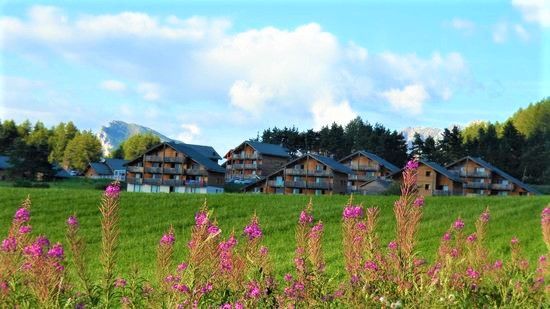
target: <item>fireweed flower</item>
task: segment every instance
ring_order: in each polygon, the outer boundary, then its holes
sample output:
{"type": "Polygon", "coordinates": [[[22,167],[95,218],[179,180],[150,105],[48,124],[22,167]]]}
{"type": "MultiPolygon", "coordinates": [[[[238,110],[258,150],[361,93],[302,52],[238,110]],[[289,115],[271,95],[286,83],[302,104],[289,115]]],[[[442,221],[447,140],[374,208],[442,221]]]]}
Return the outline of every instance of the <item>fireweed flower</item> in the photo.
{"type": "Polygon", "coordinates": [[[475,233],[472,234],[467,237],[467,241],[471,243],[476,241],[477,239],[477,237],[475,233]]]}
{"type": "Polygon", "coordinates": [[[447,232],[443,235],[442,240],[446,241],[450,241],[452,236],[451,235],[449,232],[447,232]]]}
{"type": "Polygon", "coordinates": [[[39,235],[35,241],[35,243],[43,247],[49,247],[50,245],[50,241],[46,237],[41,235],[40,237],[39,235]]]}
{"type": "Polygon", "coordinates": [[[398,242],[392,241],[390,243],[389,241],[388,248],[388,249],[392,250],[396,250],[398,246],[397,243],[398,242]]]}
{"type": "Polygon", "coordinates": [[[258,238],[262,236],[262,230],[261,230],[259,225],[255,219],[251,224],[246,226],[244,229],[244,234],[247,235],[250,240],[252,240],[258,238]]]}
{"type": "Polygon", "coordinates": [[[15,237],[8,237],[2,241],[1,249],[5,252],[12,252],[16,251],[17,247],[17,242],[15,237]]]}
{"type": "Polygon", "coordinates": [[[114,183],[109,185],[108,185],[106,189],[104,195],[110,198],[117,198],[119,195],[120,191],[120,187],[118,183],[114,183]]]}
{"type": "Polygon", "coordinates": [[[512,245],[515,245],[519,243],[519,239],[515,237],[513,237],[510,242],[512,245]]]}
{"type": "Polygon", "coordinates": [[[465,225],[463,220],[460,218],[458,218],[453,224],[454,229],[459,230],[463,229],[465,225]]]}
{"type": "Polygon", "coordinates": [[[418,207],[422,207],[424,204],[424,197],[420,196],[421,197],[417,197],[413,203],[414,206],[418,207]]]}
{"type": "Polygon", "coordinates": [[[417,160],[411,160],[409,161],[408,161],[405,167],[406,169],[411,170],[416,170],[418,168],[419,164],[417,160]]]}
{"type": "Polygon", "coordinates": [[[114,283],[114,286],[118,288],[123,288],[125,287],[127,283],[125,279],[121,278],[117,278],[114,283]]]}
{"type": "Polygon", "coordinates": [[[503,265],[503,262],[500,260],[498,260],[494,262],[493,267],[495,269],[501,269],[503,265]]]}
{"type": "Polygon", "coordinates": [[[54,262],[53,265],[56,271],[59,272],[60,272],[64,271],[65,267],[58,262],[54,262]]]}
{"type": "Polygon", "coordinates": [[[261,295],[261,291],[259,286],[257,282],[250,282],[248,285],[248,289],[247,296],[250,298],[256,299],[260,297],[261,295]]]}
{"type": "Polygon", "coordinates": [[[466,271],[466,275],[472,279],[478,279],[480,275],[481,274],[473,269],[474,268],[468,267],[468,269],[466,271]]]}
{"type": "Polygon", "coordinates": [[[64,251],[62,246],[60,243],[56,243],[48,252],[48,256],[55,258],[63,259],[64,253],[64,251]]]}
{"type": "Polygon", "coordinates": [[[29,221],[30,219],[30,212],[28,209],[24,208],[21,208],[17,210],[14,216],[14,221],[21,223],[24,223],[29,221]]]}
{"type": "Polygon", "coordinates": [[[175,241],[175,237],[173,233],[167,233],[169,234],[164,234],[160,240],[160,244],[165,245],[172,246],[175,241]]]}
{"type": "Polygon", "coordinates": [[[67,225],[71,226],[72,227],[77,227],[79,223],[76,217],[77,216],[70,216],[67,220],[67,225]]]}
{"type": "Polygon", "coordinates": [[[203,287],[201,288],[201,292],[204,294],[208,293],[213,290],[213,286],[212,283],[208,283],[203,287]]]}
{"type": "Polygon", "coordinates": [[[201,226],[207,223],[208,221],[208,217],[206,212],[202,211],[199,211],[195,216],[195,222],[196,226],[201,226]]]}
{"type": "Polygon", "coordinates": [[[215,225],[210,225],[208,228],[208,233],[212,235],[217,234],[221,231],[220,228],[215,225]]]}
{"type": "Polygon", "coordinates": [[[358,223],[357,223],[355,227],[356,227],[356,229],[363,231],[367,229],[367,226],[365,222],[360,222],[358,223]]]}
{"type": "Polygon", "coordinates": [[[490,219],[490,215],[488,211],[484,211],[480,216],[480,220],[485,223],[487,223],[490,219]]]}
{"type": "Polygon", "coordinates": [[[358,218],[362,216],[363,214],[363,210],[361,206],[355,206],[351,205],[346,207],[345,208],[343,212],[343,218],[346,219],[358,218]]]}
{"type": "Polygon", "coordinates": [[[19,228],[19,233],[22,234],[27,234],[31,232],[32,230],[32,226],[28,225],[24,225],[19,228]]]}
{"type": "Polygon", "coordinates": [[[264,246],[262,246],[259,251],[260,251],[260,254],[265,256],[266,255],[268,254],[268,248],[264,246]]]}
{"type": "Polygon", "coordinates": [[[310,236],[315,238],[318,237],[319,237],[320,233],[323,231],[324,227],[322,223],[323,222],[319,222],[319,223],[312,227],[310,236]]]}
{"type": "Polygon", "coordinates": [[[378,269],[378,264],[377,266],[376,262],[372,261],[367,261],[364,266],[365,269],[373,271],[377,271],[378,269]]]}
{"type": "Polygon", "coordinates": [[[183,262],[177,266],[177,270],[181,272],[181,271],[185,271],[187,269],[188,265],[187,263],[183,262]]]}
{"type": "Polygon", "coordinates": [[[29,256],[33,257],[37,257],[41,256],[43,252],[42,250],[42,246],[36,243],[33,243],[33,244],[26,246],[23,250],[23,254],[29,256]]]}
{"type": "Polygon", "coordinates": [[[289,273],[285,274],[284,279],[284,280],[288,282],[292,280],[293,278],[294,277],[290,274],[289,273]]]}
{"type": "Polygon", "coordinates": [[[307,211],[303,211],[300,213],[299,222],[301,224],[307,224],[312,222],[313,220],[313,216],[306,212],[307,211]]]}

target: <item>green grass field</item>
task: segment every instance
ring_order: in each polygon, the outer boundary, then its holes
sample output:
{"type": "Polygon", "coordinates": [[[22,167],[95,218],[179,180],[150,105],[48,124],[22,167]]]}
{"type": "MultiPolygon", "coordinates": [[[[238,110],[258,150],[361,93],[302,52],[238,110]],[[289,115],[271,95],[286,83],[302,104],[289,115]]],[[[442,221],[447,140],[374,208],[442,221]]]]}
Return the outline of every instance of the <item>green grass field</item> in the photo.
{"type": "MultiPolygon", "coordinates": [[[[172,224],[176,231],[176,257],[178,262],[185,260],[186,246],[191,228],[194,223],[194,213],[200,208],[206,196],[225,237],[234,229],[239,236],[252,214],[256,212],[260,219],[264,233],[264,242],[269,248],[277,275],[281,276],[292,269],[294,247],[294,229],[299,213],[309,200],[309,196],[278,196],[231,194],[213,195],[121,193],[121,222],[119,272],[124,276],[133,265],[137,265],[145,277],[151,278],[155,265],[156,246],[161,235],[172,224]]],[[[497,197],[485,198],[449,197],[427,198],[418,240],[419,255],[430,260],[434,258],[441,236],[458,215],[466,221],[466,233],[474,231],[474,221],[487,205],[491,209],[491,220],[488,231],[487,243],[494,258],[509,258],[509,241],[514,235],[520,239],[524,253],[532,261],[547,251],[540,232],[540,214],[543,208],[550,203],[550,196],[531,197],[497,197]]],[[[2,235],[6,234],[13,214],[22,200],[29,194],[32,200],[32,222],[34,235],[45,234],[53,241],[65,242],[65,219],[73,213],[78,214],[82,232],[87,241],[90,266],[93,270],[99,270],[100,218],[98,207],[102,192],[98,190],[82,189],[35,189],[0,187],[0,226],[2,235]]],[[[328,272],[335,277],[342,277],[341,230],[340,222],[342,210],[349,196],[313,196],[315,218],[325,222],[324,249],[328,272]]],[[[385,244],[394,238],[394,221],[392,209],[396,196],[356,196],[355,201],[368,207],[377,205],[382,209],[378,229],[381,240],[385,244]]]]}

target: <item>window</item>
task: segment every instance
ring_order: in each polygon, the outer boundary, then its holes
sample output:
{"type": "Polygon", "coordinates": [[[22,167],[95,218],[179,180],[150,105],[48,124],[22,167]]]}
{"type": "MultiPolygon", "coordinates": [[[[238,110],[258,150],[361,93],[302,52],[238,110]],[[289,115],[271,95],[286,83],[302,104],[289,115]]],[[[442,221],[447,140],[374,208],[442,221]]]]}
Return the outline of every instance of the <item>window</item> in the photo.
{"type": "Polygon", "coordinates": [[[502,186],[503,185],[508,185],[509,183],[509,181],[504,179],[501,181],[502,186]]]}
{"type": "Polygon", "coordinates": [[[294,194],[300,194],[301,193],[301,189],[295,188],[294,188],[292,192],[294,194]]]}
{"type": "Polygon", "coordinates": [[[160,191],[160,187],[158,186],[151,186],[151,192],[156,193],[158,193],[160,191]]]}
{"type": "Polygon", "coordinates": [[[322,171],[323,170],[323,166],[319,164],[317,164],[316,167],[316,171],[322,171]]]}
{"type": "Polygon", "coordinates": [[[442,188],[442,190],[446,192],[449,191],[449,187],[447,185],[443,185],[442,188]]]}
{"type": "Polygon", "coordinates": [[[431,175],[431,171],[426,171],[425,174],[426,177],[430,177],[431,175]]]}
{"type": "Polygon", "coordinates": [[[321,183],[321,178],[317,177],[315,179],[316,184],[317,183],[321,183]]]}
{"type": "Polygon", "coordinates": [[[501,196],[507,196],[508,194],[508,192],[502,191],[498,192],[498,195],[501,196]]]}
{"type": "Polygon", "coordinates": [[[132,191],[137,192],[141,192],[141,185],[137,184],[134,184],[134,190],[132,191]]]}
{"type": "Polygon", "coordinates": [[[322,195],[322,190],[315,190],[315,195],[322,195]]]}
{"type": "Polygon", "coordinates": [[[424,186],[424,190],[430,190],[430,186],[431,188],[430,184],[425,184],[424,186]]]}

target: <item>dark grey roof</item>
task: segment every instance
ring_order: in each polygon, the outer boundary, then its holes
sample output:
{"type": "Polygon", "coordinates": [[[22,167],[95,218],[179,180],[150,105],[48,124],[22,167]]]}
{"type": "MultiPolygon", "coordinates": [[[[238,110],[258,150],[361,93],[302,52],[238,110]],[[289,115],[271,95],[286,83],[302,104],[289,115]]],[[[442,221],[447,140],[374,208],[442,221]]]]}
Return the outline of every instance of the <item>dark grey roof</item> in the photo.
{"type": "Polygon", "coordinates": [[[9,159],[9,157],[8,156],[0,156],[0,169],[6,169],[12,166],[11,165],[8,161],[9,159]]]}
{"type": "Polygon", "coordinates": [[[340,160],[340,162],[341,162],[349,158],[359,154],[363,155],[368,158],[379,163],[381,165],[388,169],[391,173],[395,173],[400,171],[400,168],[379,156],[373,153],[365,151],[366,150],[362,150],[351,154],[347,156],[340,160]]]}
{"type": "Polygon", "coordinates": [[[260,154],[275,156],[288,158],[289,157],[288,150],[280,145],[274,144],[263,143],[252,141],[247,141],[237,147],[238,148],[245,143],[250,145],[253,148],[260,154]]]}
{"type": "Polygon", "coordinates": [[[435,162],[420,160],[419,162],[426,165],[430,167],[439,173],[454,181],[459,182],[463,182],[459,177],[458,175],[446,169],[446,168],[435,162]]]}
{"type": "Polygon", "coordinates": [[[73,176],[66,170],[59,166],[53,166],[55,173],[54,177],[59,178],[72,178],[73,176]]]}
{"type": "Polygon", "coordinates": [[[167,142],[165,143],[180,152],[184,153],[196,162],[204,166],[209,171],[221,173],[225,173],[225,169],[218,165],[217,163],[206,157],[199,152],[195,150],[195,148],[187,144],[172,142],[167,142]]]}
{"type": "Polygon", "coordinates": [[[212,160],[220,160],[222,159],[220,155],[216,152],[214,148],[210,146],[203,145],[185,144],[186,145],[190,147],[205,157],[206,157],[212,160]]]}
{"type": "Polygon", "coordinates": [[[369,180],[359,186],[359,187],[363,187],[374,182],[376,182],[384,185],[387,186],[391,185],[392,182],[394,182],[390,179],[386,179],[380,178],[377,177],[369,180]]]}
{"type": "Polygon", "coordinates": [[[113,173],[107,164],[100,162],[91,162],[90,161],[89,166],[95,170],[96,174],[101,175],[112,175],[113,173]]]}
{"type": "Polygon", "coordinates": [[[111,174],[115,173],[112,171],[117,170],[124,170],[126,169],[125,164],[129,162],[128,160],[106,158],[105,160],[104,158],[104,163],[111,169],[111,174]]]}
{"type": "Polygon", "coordinates": [[[334,160],[334,159],[316,154],[309,154],[311,157],[330,167],[333,170],[348,174],[354,174],[354,172],[348,167],[334,160]]]}
{"type": "Polygon", "coordinates": [[[500,169],[494,166],[488,162],[478,157],[467,156],[448,165],[449,166],[455,165],[457,163],[467,159],[471,160],[488,169],[498,174],[502,177],[510,181],[518,186],[523,188],[526,190],[535,194],[542,194],[537,190],[535,189],[516,178],[507,173],[500,169]]]}

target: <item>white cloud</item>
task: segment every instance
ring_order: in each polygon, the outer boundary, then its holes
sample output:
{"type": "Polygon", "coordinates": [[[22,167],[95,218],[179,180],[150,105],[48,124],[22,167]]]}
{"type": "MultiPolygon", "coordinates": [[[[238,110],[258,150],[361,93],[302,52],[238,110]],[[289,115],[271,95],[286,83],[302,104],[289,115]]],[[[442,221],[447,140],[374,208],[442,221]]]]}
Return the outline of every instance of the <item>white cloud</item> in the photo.
{"type": "Polygon", "coordinates": [[[495,24],[493,28],[492,38],[495,43],[503,43],[507,41],[508,35],[508,24],[504,22],[500,22],[496,24],[495,24]]]}
{"type": "Polygon", "coordinates": [[[539,24],[542,27],[550,27],[550,1],[546,0],[512,0],[512,5],[521,11],[524,20],[530,22],[539,24]]]}
{"type": "Polygon", "coordinates": [[[519,24],[515,24],[514,26],[514,30],[516,34],[520,39],[524,41],[528,41],[530,38],[530,36],[526,29],[521,25],[519,24]]]}
{"type": "Polygon", "coordinates": [[[142,95],[143,99],[147,101],[155,101],[159,100],[161,96],[160,91],[160,85],[159,85],[155,83],[147,82],[143,82],[138,84],[137,89],[136,89],[138,93],[142,95]]]}
{"type": "Polygon", "coordinates": [[[105,90],[116,92],[121,92],[126,90],[126,88],[127,88],[125,83],[115,80],[105,80],[100,83],[100,88],[104,89],[105,90]]]}
{"type": "Polygon", "coordinates": [[[311,113],[313,114],[314,122],[314,128],[318,130],[325,125],[329,125],[335,122],[338,124],[344,125],[356,117],[358,116],[352,109],[348,101],[343,101],[336,103],[330,98],[321,98],[313,103],[311,107],[311,113]]]}
{"type": "Polygon", "coordinates": [[[397,110],[402,111],[413,114],[420,114],[422,110],[422,104],[430,97],[429,95],[422,85],[414,84],[406,86],[402,89],[391,89],[387,91],[381,93],[381,96],[388,100],[392,107],[397,110]]]}
{"type": "Polygon", "coordinates": [[[475,23],[473,21],[461,18],[453,18],[449,23],[451,27],[462,32],[466,34],[470,34],[473,33],[476,27],[475,23]]]}
{"type": "Polygon", "coordinates": [[[263,110],[264,105],[266,104],[269,99],[273,97],[272,93],[268,90],[261,87],[256,84],[252,84],[246,81],[242,80],[237,80],[231,87],[229,91],[229,95],[231,100],[231,104],[236,107],[252,113],[258,113],[263,110]]]}
{"type": "Polygon", "coordinates": [[[195,124],[182,124],[180,133],[176,136],[176,139],[187,143],[191,143],[201,132],[201,130],[199,126],[195,124]]]}

